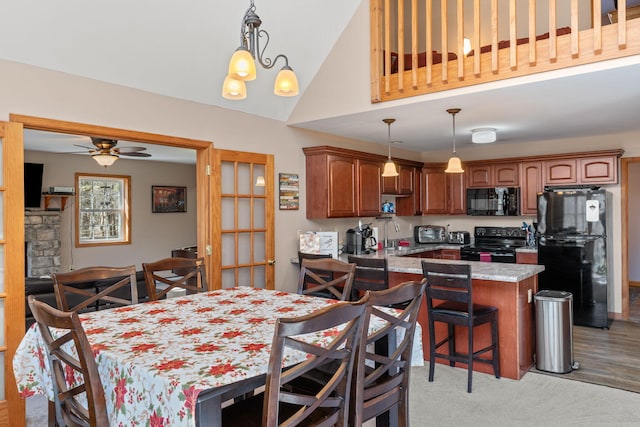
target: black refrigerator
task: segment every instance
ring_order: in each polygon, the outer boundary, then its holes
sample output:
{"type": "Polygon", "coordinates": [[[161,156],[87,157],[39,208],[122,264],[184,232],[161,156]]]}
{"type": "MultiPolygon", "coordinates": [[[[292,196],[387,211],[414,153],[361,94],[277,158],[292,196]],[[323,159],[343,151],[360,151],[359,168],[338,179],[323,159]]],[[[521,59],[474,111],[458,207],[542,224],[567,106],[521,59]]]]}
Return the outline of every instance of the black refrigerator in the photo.
{"type": "Polygon", "coordinates": [[[573,293],[573,318],[576,325],[608,328],[609,324],[607,302],[608,287],[607,240],[606,230],[607,218],[607,193],[605,189],[591,188],[548,188],[538,195],[537,236],[539,263],[545,266],[545,271],[539,275],[539,290],[561,290],[573,293]]]}

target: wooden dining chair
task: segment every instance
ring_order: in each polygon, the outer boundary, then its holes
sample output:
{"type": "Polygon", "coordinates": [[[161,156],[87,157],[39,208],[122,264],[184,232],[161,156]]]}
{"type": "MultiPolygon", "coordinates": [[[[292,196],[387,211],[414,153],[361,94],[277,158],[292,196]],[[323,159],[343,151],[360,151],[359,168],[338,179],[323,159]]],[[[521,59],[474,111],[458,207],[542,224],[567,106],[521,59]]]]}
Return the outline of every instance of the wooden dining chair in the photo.
{"type": "Polygon", "coordinates": [[[174,289],[185,289],[188,294],[203,292],[208,291],[204,258],[191,258],[171,257],[156,261],[142,264],[147,288],[147,292],[151,301],[159,300],[166,297],[169,292],[174,289]]]}
{"type": "Polygon", "coordinates": [[[298,294],[317,296],[341,300],[349,300],[351,297],[351,291],[355,273],[356,265],[343,262],[343,261],[330,258],[328,259],[303,259],[301,265],[298,286],[298,294]]]}
{"type": "Polygon", "coordinates": [[[350,407],[349,425],[359,427],[366,421],[377,417],[387,412],[392,416],[397,417],[397,421],[389,424],[401,427],[409,426],[408,408],[409,404],[409,385],[414,337],[420,306],[423,299],[426,284],[426,280],[405,282],[389,289],[367,292],[367,312],[363,329],[367,330],[374,316],[387,322],[384,327],[364,337],[358,350],[358,356],[356,360],[355,377],[352,383],[352,403],[350,407]],[[405,307],[400,310],[396,309],[392,312],[382,307],[405,307]]]}
{"type": "Polygon", "coordinates": [[[88,267],[64,273],[53,273],[52,277],[58,308],[64,311],[82,311],[134,304],[138,303],[138,292],[135,266],[131,265],[127,267],[108,267],[102,266],[88,267]],[[99,281],[107,284],[101,287],[94,286],[99,281]],[[86,283],[92,283],[88,288],[86,283]]]}
{"type": "MultiPolygon", "coordinates": [[[[54,394],[55,420],[58,426],[84,426],[99,427],[108,426],[109,422],[103,386],[99,375],[95,358],[77,313],[73,311],[61,311],[37,300],[31,294],[28,298],[28,303],[33,314],[46,348],[46,353],[52,378],[52,382],[54,394]],[[74,378],[74,384],[70,385],[66,380],[70,378],[74,378]],[[55,328],[55,335],[51,332],[55,328]]],[[[54,424],[50,418],[50,425],[54,424]]]]}
{"type": "Polygon", "coordinates": [[[348,418],[352,378],[356,349],[361,341],[366,302],[366,297],[355,303],[337,303],[304,316],[293,318],[278,318],[276,323],[264,393],[235,403],[222,410],[222,425],[247,427],[256,426],[268,427],[283,426],[348,426],[348,418]],[[288,386],[306,373],[327,362],[334,361],[336,368],[327,378],[320,390],[307,393],[299,390],[292,391],[288,386]],[[283,361],[290,350],[307,354],[303,361],[291,367],[283,369],[283,361]],[[341,328],[339,333],[324,334],[332,338],[324,344],[311,339],[304,340],[303,335],[327,331],[341,328]]]}
{"type": "Polygon", "coordinates": [[[433,382],[436,358],[448,360],[451,367],[459,362],[467,365],[468,375],[468,393],[472,393],[472,375],[474,361],[491,364],[496,378],[500,378],[498,327],[498,307],[482,305],[473,303],[471,268],[470,264],[444,264],[422,261],[423,274],[427,281],[426,291],[429,332],[429,381],[433,382]],[[474,328],[485,323],[490,323],[491,331],[491,344],[478,350],[474,349],[474,328]],[[467,349],[463,351],[457,348],[455,326],[465,327],[467,334],[467,349]],[[447,323],[447,334],[438,341],[436,337],[435,322],[447,323]],[[448,344],[448,351],[438,351],[444,344],[448,344]],[[491,358],[479,357],[489,352],[493,353],[491,358]]]}
{"type": "Polygon", "coordinates": [[[363,296],[367,290],[378,291],[388,289],[388,263],[387,258],[371,258],[349,255],[348,262],[356,264],[356,269],[352,289],[352,298],[356,300],[363,296]]]}

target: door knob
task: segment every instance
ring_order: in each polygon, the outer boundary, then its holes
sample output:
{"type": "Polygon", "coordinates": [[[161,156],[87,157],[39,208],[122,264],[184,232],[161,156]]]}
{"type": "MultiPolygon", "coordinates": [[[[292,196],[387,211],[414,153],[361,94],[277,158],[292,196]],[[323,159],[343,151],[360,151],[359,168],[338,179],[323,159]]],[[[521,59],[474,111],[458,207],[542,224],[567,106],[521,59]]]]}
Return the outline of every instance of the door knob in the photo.
{"type": "Polygon", "coordinates": [[[270,265],[274,265],[276,261],[274,260],[276,259],[269,259],[268,261],[267,259],[267,264],[270,265]]]}

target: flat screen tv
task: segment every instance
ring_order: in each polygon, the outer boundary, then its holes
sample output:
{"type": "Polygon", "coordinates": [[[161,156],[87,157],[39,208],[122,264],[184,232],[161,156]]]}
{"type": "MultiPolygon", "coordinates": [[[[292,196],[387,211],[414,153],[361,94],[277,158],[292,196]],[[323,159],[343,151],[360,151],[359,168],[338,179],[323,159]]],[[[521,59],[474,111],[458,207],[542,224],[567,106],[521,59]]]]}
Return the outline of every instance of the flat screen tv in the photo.
{"type": "Polygon", "coordinates": [[[44,164],[38,163],[24,163],[24,190],[25,208],[40,208],[41,206],[43,172],[44,164]]]}

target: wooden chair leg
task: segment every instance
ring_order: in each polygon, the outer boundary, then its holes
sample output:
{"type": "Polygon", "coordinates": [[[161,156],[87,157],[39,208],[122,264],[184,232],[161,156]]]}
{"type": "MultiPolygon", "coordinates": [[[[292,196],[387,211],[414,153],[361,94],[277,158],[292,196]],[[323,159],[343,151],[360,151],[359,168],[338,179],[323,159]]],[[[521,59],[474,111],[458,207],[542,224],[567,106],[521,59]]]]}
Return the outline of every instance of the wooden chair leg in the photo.
{"type": "MultiPolygon", "coordinates": [[[[456,354],[455,337],[455,325],[454,325],[450,323],[448,325],[448,342],[449,356],[453,356],[456,354]]],[[[456,366],[455,365],[455,361],[451,360],[449,360],[449,365],[452,367],[456,366]]]]}
{"type": "Polygon", "coordinates": [[[467,353],[468,357],[467,361],[468,365],[468,393],[472,393],[472,384],[473,362],[473,352],[474,354],[473,345],[473,325],[469,325],[468,330],[468,349],[467,353]]]}
{"type": "Polygon", "coordinates": [[[500,379],[500,354],[499,349],[498,326],[497,315],[492,322],[492,338],[494,347],[493,352],[493,364],[494,374],[496,378],[500,379]]]}
{"type": "Polygon", "coordinates": [[[51,401],[48,401],[48,427],[55,427],[57,426],[56,417],[55,402],[51,401]]]}
{"type": "Polygon", "coordinates": [[[434,373],[436,360],[435,355],[435,342],[436,344],[435,335],[435,329],[434,322],[429,322],[429,347],[430,345],[429,352],[429,379],[428,377],[429,382],[433,382],[434,378],[434,373]]]}

